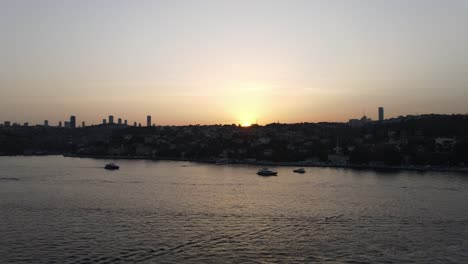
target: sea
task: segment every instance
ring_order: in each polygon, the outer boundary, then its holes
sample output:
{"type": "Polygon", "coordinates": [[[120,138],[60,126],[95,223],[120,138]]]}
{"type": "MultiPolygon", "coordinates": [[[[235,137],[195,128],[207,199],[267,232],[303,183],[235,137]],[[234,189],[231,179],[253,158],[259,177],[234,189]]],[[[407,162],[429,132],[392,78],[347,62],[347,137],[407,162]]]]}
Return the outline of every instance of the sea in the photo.
{"type": "Polygon", "coordinates": [[[263,177],[255,174],[262,166],[246,165],[221,165],[174,161],[90,159],[56,156],[18,157],[0,157],[0,263],[468,263],[468,175],[448,172],[383,171],[330,168],[306,168],[306,174],[293,173],[294,167],[271,167],[279,176],[263,177]],[[120,170],[108,171],[103,168],[110,161],[120,166],[120,170]]]}

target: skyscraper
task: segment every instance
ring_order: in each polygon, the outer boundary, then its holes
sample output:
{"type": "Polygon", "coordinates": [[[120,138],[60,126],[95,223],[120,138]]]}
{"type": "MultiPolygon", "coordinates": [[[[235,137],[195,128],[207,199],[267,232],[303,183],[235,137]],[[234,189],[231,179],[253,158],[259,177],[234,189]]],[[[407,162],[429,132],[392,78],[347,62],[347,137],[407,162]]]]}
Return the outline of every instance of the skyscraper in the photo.
{"type": "Polygon", "coordinates": [[[44,126],[48,127],[46,126],[50,125],[48,124],[48,120],[44,120],[44,126]]]}
{"type": "Polygon", "coordinates": [[[383,107],[379,107],[378,110],[378,119],[379,121],[383,121],[384,119],[384,109],[383,107]]]}
{"type": "Polygon", "coordinates": [[[82,121],[82,128],[86,127],[85,126],[85,121],[82,121]]]}
{"type": "Polygon", "coordinates": [[[76,128],[76,117],[72,115],[70,118],[70,128],[76,128]]]}
{"type": "Polygon", "coordinates": [[[151,117],[149,114],[147,117],[147,127],[151,127],[152,123],[151,121],[151,117]]]}
{"type": "Polygon", "coordinates": [[[107,122],[106,119],[103,119],[102,122],[103,125],[106,125],[107,122]]]}
{"type": "Polygon", "coordinates": [[[62,125],[62,121],[59,121],[59,125],[58,125],[61,129],[62,125]]]}
{"type": "Polygon", "coordinates": [[[108,121],[110,125],[113,125],[114,123],[114,117],[111,115],[109,115],[109,117],[108,121]]]}
{"type": "Polygon", "coordinates": [[[124,120],[124,124],[126,127],[128,123],[127,120],[124,120]]]}
{"type": "Polygon", "coordinates": [[[122,125],[122,119],[120,118],[118,118],[118,125],[122,125]]]}

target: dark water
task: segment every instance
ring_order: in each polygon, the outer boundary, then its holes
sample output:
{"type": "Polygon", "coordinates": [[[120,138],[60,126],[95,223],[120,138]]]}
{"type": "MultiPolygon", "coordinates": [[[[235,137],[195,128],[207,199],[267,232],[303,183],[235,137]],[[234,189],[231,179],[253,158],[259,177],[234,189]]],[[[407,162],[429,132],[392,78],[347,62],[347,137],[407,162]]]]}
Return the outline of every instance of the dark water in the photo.
{"type": "Polygon", "coordinates": [[[0,157],[0,263],[269,263],[312,263],[316,262],[345,263],[468,263],[468,176],[459,174],[406,172],[386,173],[337,169],[311,168],[303,175],[292,173],[292,168],[277,168],[280,176],[267,178],[256,176],[256,166],[220,166],[182,162],[118,161],[121,171],[107,171],[101,168],[107,161],[101,160],[54,157],[0,157]]]}

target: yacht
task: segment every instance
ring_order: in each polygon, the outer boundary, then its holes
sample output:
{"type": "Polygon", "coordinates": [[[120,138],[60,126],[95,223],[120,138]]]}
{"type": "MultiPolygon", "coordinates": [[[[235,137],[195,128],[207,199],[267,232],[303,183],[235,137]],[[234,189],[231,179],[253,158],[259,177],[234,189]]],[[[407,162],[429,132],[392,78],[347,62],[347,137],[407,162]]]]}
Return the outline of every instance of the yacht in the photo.
{"type": "Polygon", "coordinates": [[[263,176],[277,176],[277,172],[273,171],[270,170],[266,168],[263,168],[257,172],[258,175],[263,176]]]}
{"type": "Polygon", "coordinates": [[[306,172],[304,168],[299,168],[292,171],[296,173],[301,173],[302,174],[306,172]]]}
{"type": "Polygon", "coordinates": [[[105,165],[105,169],[110,170],[118,170],[119,168],[119,166],[113,163],[109,163],[105,165]]]}

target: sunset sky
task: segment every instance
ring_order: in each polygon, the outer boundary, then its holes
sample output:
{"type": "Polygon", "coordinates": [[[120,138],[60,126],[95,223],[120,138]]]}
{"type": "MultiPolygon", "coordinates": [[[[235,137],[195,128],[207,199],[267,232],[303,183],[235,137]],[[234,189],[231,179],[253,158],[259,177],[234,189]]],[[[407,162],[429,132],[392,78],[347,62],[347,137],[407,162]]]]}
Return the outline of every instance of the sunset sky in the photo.
{"type": "Polygon", "coordinates": [[[361,1],[265,0],[201,1],[194,0],[140,1],[38,1],[0,0],[0,122],[7,121],[41,123],[47,118],[52,125],[75,114],[79,122],[98,123],[109,115],[143,123],[149,113],[155,123],[165,125],[235,123],[305,122],[342,121],[359,117],[364,113],[376,120],[378,106],[385,106],[386,117],[420,113],[468,113],[468,1],[407,1],[361,1]]]}

